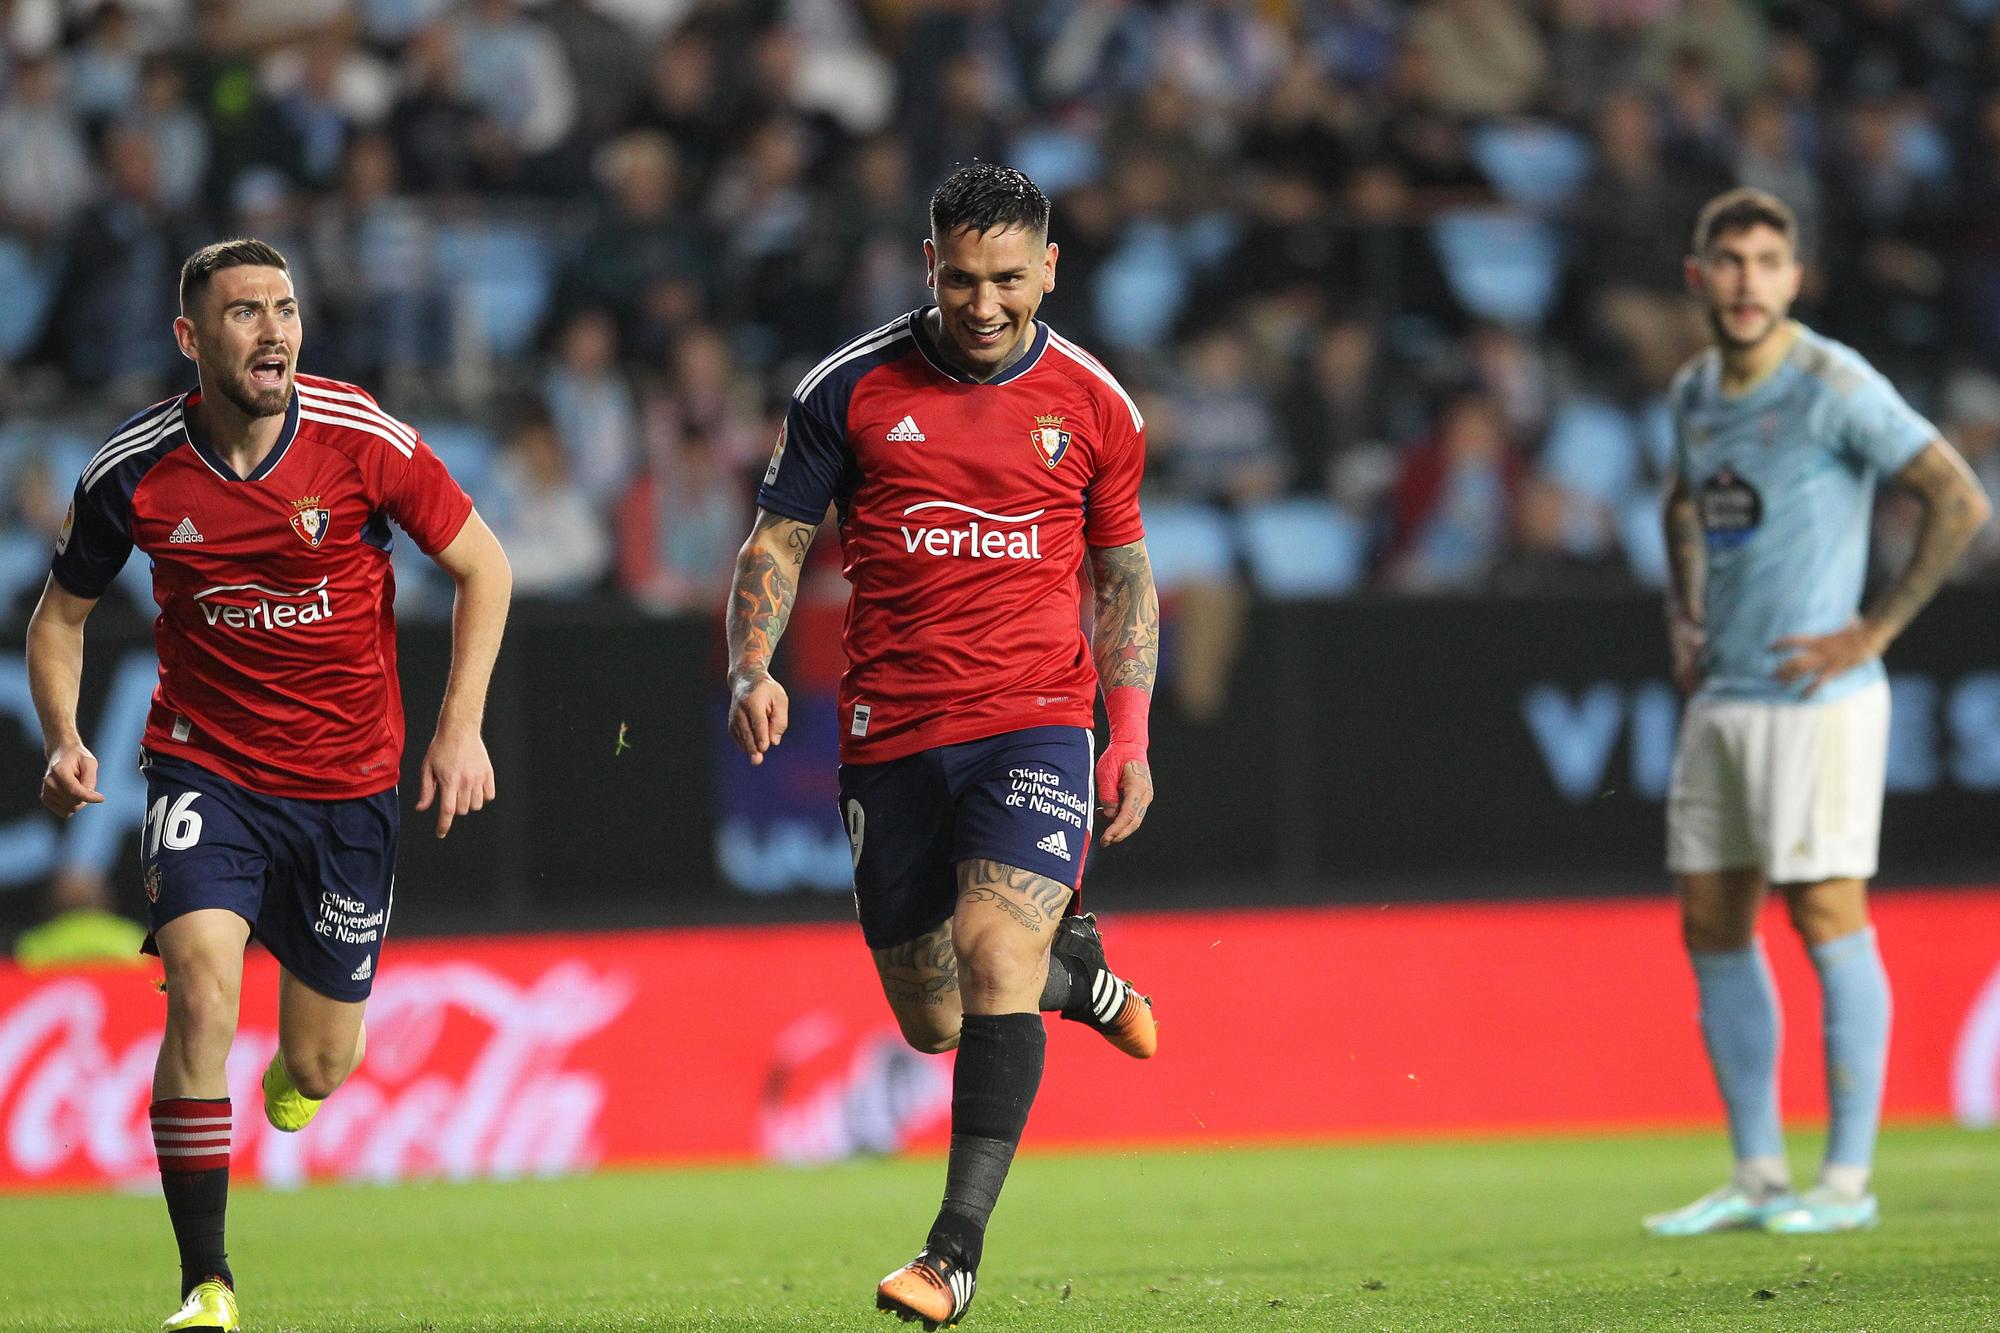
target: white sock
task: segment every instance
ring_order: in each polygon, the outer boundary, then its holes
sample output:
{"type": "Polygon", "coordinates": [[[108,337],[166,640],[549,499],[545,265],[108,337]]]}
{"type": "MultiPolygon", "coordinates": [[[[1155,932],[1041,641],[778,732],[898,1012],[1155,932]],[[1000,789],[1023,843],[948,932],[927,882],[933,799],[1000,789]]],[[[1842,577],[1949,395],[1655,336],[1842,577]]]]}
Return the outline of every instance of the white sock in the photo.
{"type": "Polygon", "coordinates": [[[1732,1178],[1733,1184],[1755,1201],[1762,1202],[1774,1196],[1789,1193],[1791,1189],[1788,1164],[1783,1157],[1752,1157],[1738,1160],[1732,1178]]]}
{"type": "Polygon", "coordinates": [[[1836,1192],[1850,1200],[1859,1200],[1867,1195],[1871,1171],[1868,1166],[1828,1163],[1822,1166],[1819,1178],[1820,1185],[1836,1192]]]}

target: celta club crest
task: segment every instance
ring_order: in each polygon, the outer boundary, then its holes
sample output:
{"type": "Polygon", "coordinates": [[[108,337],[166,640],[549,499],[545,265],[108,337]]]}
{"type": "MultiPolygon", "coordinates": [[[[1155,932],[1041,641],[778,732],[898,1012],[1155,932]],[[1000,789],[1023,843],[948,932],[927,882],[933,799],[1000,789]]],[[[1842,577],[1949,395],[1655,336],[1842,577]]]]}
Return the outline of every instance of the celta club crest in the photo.
{"type": "Polygon", "coordinates": [[[1059,464],[1071,444],[1071,434],[1061,429],[1065,418],[1059,415],[1041,415],[1036,417],[1036,426],[1031,432],[1031,440],[1038,455],[1046,466],[1052,470],[1059,464]]]}
{"type": "Polygon", "coordinates": [[[330,526],[330,510],[324,507],[319,496],[310,496],[293,502],[295,511],[290,521],[293,528],[308,545],[315,548],[320,546],[330,526]]]}

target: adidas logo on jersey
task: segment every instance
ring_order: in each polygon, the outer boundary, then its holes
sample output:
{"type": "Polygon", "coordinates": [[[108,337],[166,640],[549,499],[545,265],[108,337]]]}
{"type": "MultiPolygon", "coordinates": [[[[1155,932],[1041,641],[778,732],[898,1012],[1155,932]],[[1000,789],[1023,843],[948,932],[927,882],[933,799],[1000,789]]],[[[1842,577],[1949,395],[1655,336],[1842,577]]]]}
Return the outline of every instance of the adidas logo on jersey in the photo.
{"type": "Polygon", "coordinates": [[[174,544],[185,544],[202,543],[205,539],[192,522],[191,517],[184,516],[181,522],[170,534],[169,541],[174,544]]]}
{"type": "Polygon", "coordinates": [[[918,426],[911,415],[906,415],[899,423],[888,431],[886,439],[892,442],[925,442],[926,436],[918,426]]]}
{"type": "Polygon", "coordinates": [[[1056,830],[1037,842],[1037,848],[1068,861],[1073,859],[1062,830],[1056,830]]]}
{"type": "Polygon", "coordinates": [[[361,965],[350,974],[350,981],[360,981],[367,980],[372,974],[373,955],[366,956],[361,965]]]}

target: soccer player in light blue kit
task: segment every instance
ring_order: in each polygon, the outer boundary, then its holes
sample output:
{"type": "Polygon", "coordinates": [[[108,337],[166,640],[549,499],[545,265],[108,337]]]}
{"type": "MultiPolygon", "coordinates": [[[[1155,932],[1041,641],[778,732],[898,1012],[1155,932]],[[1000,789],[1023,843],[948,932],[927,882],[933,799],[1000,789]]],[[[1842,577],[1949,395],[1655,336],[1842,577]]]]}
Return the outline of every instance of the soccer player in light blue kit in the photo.
{"type": "Polygon", "coordinates": [[[1890,696],[1880,655],[1934,593],[1990,511],[1963,459],[1859,355],[1788,318],[1801,281],[1793,215],[1778,198],[1744,188],[1711,199],[1697,220],[1687,284],[1704,304],[1715,342],[1680,372],[1670,391],[1677,455],[1664,515],[1672,574],[1667,621],[1676,681],[1689,695],[1668,799],[1666,839],[1700,1000],[1700,1023],[1728,1116],[1736,1167],[1729,1184],[1690,1205],[1645,1219],[1655,1235],[1687,1235],[1747,1227],[1808,1234],[1873,1226],[1878,1212],[1870,1181],[1889,1039],[1890,989],[1866,910],[1866,882],[1875,873],[1886,764],[1890,696]],[[1755,924],[1771,887],[1780,891],[1821,980],[1831,1121],[1818,1183],[1792,1192],[1777,1104],[1778,1002],[1755,924]],[[1879,477],[1893,477],[1923,500],[1924,520],[1909,564],[1860,612],[1874,491],[1879,477]]]}

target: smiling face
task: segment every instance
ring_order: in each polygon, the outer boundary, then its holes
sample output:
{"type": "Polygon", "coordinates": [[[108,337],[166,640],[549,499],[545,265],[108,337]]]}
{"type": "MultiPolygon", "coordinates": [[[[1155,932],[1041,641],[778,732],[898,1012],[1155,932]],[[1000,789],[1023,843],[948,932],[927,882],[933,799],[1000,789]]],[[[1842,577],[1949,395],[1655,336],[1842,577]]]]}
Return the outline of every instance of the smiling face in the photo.
{"type": "Polygon", "coordinates": [[[1745,351],[1759,345],[1783,325],[1800,288],[1802,269],[1791,241],[1785,233],[1770,225],[1759,224],[1723,231],[1713,236],[1702,253],[1687,260],[1688,286],[1705,305],[1707,318],[1717,341],[1726,347],[1745,351]]]}
{"type": "Polygon", "coordinates": [[[302,334],[297,300],[289,274],[280,268],[243,264],[215,271],[174,326],[182,352],[197,362],[206,388],[220,394],[251,419],[284,414],[291,395],[302,334]]]}
{"type": "Polygon", "coordinates": [[[1039,231],[1018,223],[977,231],[964,226],[924,243],[928,283],[939,306],[944,351],[963,369],[982,380],[997,374],[1023,355],[1033,337],[1033,319],[1045,294],[1053,289],[1058,249],[1039,231]]]}

